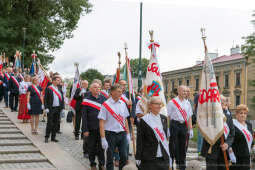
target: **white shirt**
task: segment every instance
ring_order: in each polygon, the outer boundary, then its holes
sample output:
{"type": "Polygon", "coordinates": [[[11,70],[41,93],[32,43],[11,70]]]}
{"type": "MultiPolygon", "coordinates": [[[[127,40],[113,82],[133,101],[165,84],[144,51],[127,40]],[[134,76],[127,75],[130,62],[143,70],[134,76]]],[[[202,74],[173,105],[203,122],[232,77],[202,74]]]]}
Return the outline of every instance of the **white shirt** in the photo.
{"type": "MultiPolygon", "coordinates": [[[[157,124],[160,131],[163,132],[164,132],[163,127],[160,116],[160,114],[155,115],[155,114],[150,113],[152,121],[153,121],[157,124]]],[[[160,145],[160,141],[157,142],[159,142],[158,145],[156,157],[162,157],[163,156],[162,153],[160,145]]]]}
{"type": "MultiPolygon", "coordinates": [[[[136,105],[136,112],[135,110],[136,115],[140,113],[140,114],[144,114],[144,113],[141,107],[141,100],[139,100],[136,105]]],[[[136,119],[139,121],[140,121],[140,118],[136,119]]]]}
{"type": "Polygon", "coordinates": [[[22,81],[19,86],[19,94],[26,94],[29,86],[32,84],[29,82],[22,81]]]}
{"type": "MultiPolygon", "coordinates": [[[[167,105],[167,111],[168,115],[171,119],[172,120],[179,121],[180,123],[184,123],[185,121],[181,113],[174,103],[173,103],[171,99],[167,105]]],[[[187,121],[188,121],[190,117],[191,117],[193,113],[192,108],[188,100],[184,99],[181,101],[178,96],[175,99],[183,110],[185,110],[187,114],[187,121]]]]}
{"type": "MultiPolygon", "coordinates": [[[[53,90],[53,105],[51,106],[56,107],[60,106],[60,103],[59,98],[53,90]]],[[[58,88],[53,85],[50,86],[61,95],[60,90],[59,92],[58,88]]]]}
{"type": "MultiPolygon", "coordinates": [[[[123,128],[120,124],[111,114],[106,108],[102,105],[101,109],[99,113],[98,118],[99,119],[105,120],[104,125],[104,129],[108,131],[116,132],[117,133],[125,130],[123,128]]],[[[122,116],[123,120],[123,124],[125,125],[125,121],[126,119],[129,115],[129,113],[127,109],[126,105],[123,101],[119,100],[116,102],[110,97],[109,99],[105,101],[114,112],[119,115],[122,116]]]]}

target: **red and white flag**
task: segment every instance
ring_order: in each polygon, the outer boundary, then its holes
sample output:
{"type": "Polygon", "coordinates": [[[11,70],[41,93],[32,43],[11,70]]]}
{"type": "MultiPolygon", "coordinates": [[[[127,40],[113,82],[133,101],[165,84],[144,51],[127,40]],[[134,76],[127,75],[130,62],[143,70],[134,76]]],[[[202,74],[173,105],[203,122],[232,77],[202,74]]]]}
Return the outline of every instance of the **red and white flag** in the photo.
{"type": "MultiPolygon", "coordinates": [[[[152,39],[148,45],[148,48],[151,50],[151,54],[149,64],[147,68],[146,78],[144,82],[143,89],[144,93],[142,97],[142,101],[143,101],[147,101],[145,99],[149,100],[148,99],[153,96],[160,96],[160,97],[163,102],[163,106],[161,110],[161,113],[165,115],[167,115],[166,104],[162,79],[159,66],[158,60],[156,52],[156,48],[160,46],[159,43],[154,42],[152,39]]],[[[144,104],[144,102],[143,103],[143,108],[147,108],[147,104],[144,104]]]]}
{"type": "MultiPolygon", "coordinates": [[[[212,146],[223,134],[224,132],[224,118],[225,116],[222,109],[221,105],[220,96],[217,83],[215,76],[214,69],[211,60],[208,56],[208,52],[205,40],[206,37],[203,35],[204,46],[205,50],[205,60],[203,64],[201,83],[199,95],[198,107],[197,116],[197,123],[201,133],[206,141],[212,146]]],[[[212,149],[209,149],[209,154],[211,150],[212,149]]]]}
{"type": "Polygon", "coordinates": [[[47,85],[50,81],[48,77],[46,72],[44,71],[41,64],[37,64],[39,65],[38,71],[38,75],[39,85],[42,89],[42,94],[44,95],[46,87],[47,87],[47,85]]]}
{"type": "Polygon", "coordinates": [[[75,109],[76,101],[73,97],[77,88],[80,88],[80,77],[78,65],[74,65],[76,66],[76,70],[73,84],[72,88],[71,97],[70,105],[73,112],[75,113],[75,109]]]}

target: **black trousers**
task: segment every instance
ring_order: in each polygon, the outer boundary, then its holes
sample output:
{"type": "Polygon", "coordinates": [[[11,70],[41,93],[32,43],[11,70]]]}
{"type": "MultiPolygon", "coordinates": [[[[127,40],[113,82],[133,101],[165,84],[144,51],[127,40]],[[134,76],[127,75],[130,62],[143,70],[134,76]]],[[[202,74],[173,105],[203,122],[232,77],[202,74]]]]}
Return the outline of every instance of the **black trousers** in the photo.
{"type": "Polygon", "coordinates": [[[250,170],[250,157],[242,157],[236,156],[236,161],[237,161],[235,165],[234,163],[231,167],[230,165],[230,170],[250,170]]]}
{"type": "Polygon", "coordinates": [[[88,154],[89,153],[88,146],[88,137],[85,137],[84,135],[83,140],[83,152],[84,154],[88,154]]]}
{"type": "Polygon", "coordinates": [[[156,160],[150,161],[141,161],[141,163],[139,167],[139,170],[169,170],[169,160],[164,160],[164,158],[156,158],[156,160]]]}
{"type": "Polygon", "coordinates": [[[170,126],[170,139],[169,146],[171,154],[172,160],[174,160],[175,158],[177,166],[179,166],[180,170],[185,170],[186,166],[186,155],[188,139],[188,130],[185,123],[180,123],[176,121],[172,120],[171,119],[170,126]]]}
{"type": "Polygon", "coordinates": [[[8,107],[8,102],[9,104],[8,97],[8,88],[4,87],[3,93],[4,97],[5,106],[8,107]]]}
{"type": "Polygon", "coordinates": [[[9,105],[11,109],[11,110],[15,110],[16,112],[18,105],[18,99],[19,95],[16,93],[10,93],[9,100],[9,105]]]}
{"type": "Polygon", "coordinates": [[[0,85],[0,102],[1,102],[4,96],[4,89],[3,85],[0,85]]]}
{"type": "Polygon", "coordinates": [[[80,132],[80,128],[82,116],[82,114],[80,110],[76,110],[75,120],[76,118],[75,123],[75,136],[78,137],[80,132]]]}
{"type": "Polygon", "coordinates": [[[60,116],[60,107],[52,107],[52,108],[47,115],[47,120],[46,133],[45,137],[48,138],[50,137],[51,134],[51,139],[55,139],[56,135],[56,134],[58,123],[60,116]]]}
{"type": "MultiPolygon", "coordinates": [[[[226,170],[224,159],[224,157],[222,156],[220,156],[216,159],[214,159],[206,158],[206,170],[226,170]]],[[[238,169],[241,170],[243,169],[238,169]]]]}
{"type": "Polygon", "coordinates": [[[123,170],[121,169],[125,166],[127,159],[127,145],[126,132],[123,132],[117,133],[109,131],[105,131],[106,139],[108,143],[107,155],[107,159],[106,168],[108,170],[114,170],[113,159],[114,152],[116,148],[117,147],[119,151],[120,159],[119,170],[123,170]]]}
{"type": "Polygon", "coordinates": [[[97,130],[91,130],[89,131],[88,142],[89,158],[90,162],[90,166],[96,166],[96,164],[95,160],[96,156],[98,157],[98,161],[100,166],[104,166],[105,162],[104,151],[102,147],[100,134],[99,129],[95,129],[97,130]]]}

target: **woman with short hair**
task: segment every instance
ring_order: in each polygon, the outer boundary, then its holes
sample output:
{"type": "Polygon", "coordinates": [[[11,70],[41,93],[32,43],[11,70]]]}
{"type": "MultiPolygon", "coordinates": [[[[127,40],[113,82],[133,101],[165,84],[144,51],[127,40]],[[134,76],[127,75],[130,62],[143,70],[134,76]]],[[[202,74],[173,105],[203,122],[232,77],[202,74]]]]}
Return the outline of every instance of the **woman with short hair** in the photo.
{"type": "Polygon", "coordinates": [[[233,119],[233,123],[235,128],[235,136],[234,141],[232,145],[232,148],[229,149],[229,155],[233,165],[230,169],[237,170],[250,170],[250,157],[253,144],[253,136],[252,125],[246,121],[248,111],[249,111],[247,106],[243,104],[237,106],[235,115],[236,119],[233,119]]]}
{"type": "Polygon", "coordinates": [[[167,117],[161,114],[160,115],[160,111],[162,106],[162,101],[160,97],[156,96],[150,98],[148,105],[149,113],[144,115],[141,119],[139,124],[137,136],[137,144],[136,161],[138,166],[140,170],[169,170],[169,165],[172,166],[172,163],[170,158],[169,149],[169,145],[167,139],[167,117]]]}
{"type": "Polygon", "coordinates": [[[37,129],[38,129],[39,119],[39,115],[43,113],[44,106],[43,105],[43,98],[41,92],[42,91],[41,87],[38,86],[38,77],[36,76],[35,75],[32,79],[32,84],[28,89],[28,96],[27,100],[28,104],[27,104],[29,112],[28,112],[31,116],[31,130],[32,134],[38,134],[37,129]]]}

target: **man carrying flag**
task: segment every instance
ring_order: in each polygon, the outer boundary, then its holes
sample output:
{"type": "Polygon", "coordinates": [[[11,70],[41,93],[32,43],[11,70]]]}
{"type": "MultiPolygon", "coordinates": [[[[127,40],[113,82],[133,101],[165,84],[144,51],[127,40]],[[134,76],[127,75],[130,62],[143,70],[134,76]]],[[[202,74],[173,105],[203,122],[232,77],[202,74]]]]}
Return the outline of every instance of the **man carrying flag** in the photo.
{"type": "Polygon", "coordinates": [[[205,53],[205,59],[202,72],[202,78],[200,90],[199,95],[197,115],[197,124],[200,131],[204,138],[201,154],[203,156],[206,158],[206,170],[228,170],[228,161],[226,152],[233,142],[234,136],[234,129],[233,122],[231,116],[224,112],[221,105],[220,96],[214,72],[213,66],[209,57],[205,40],[207,39],[204,33],[205,29],[201,29],[202,33],[202,38],[204,43],[205,53]]]}

